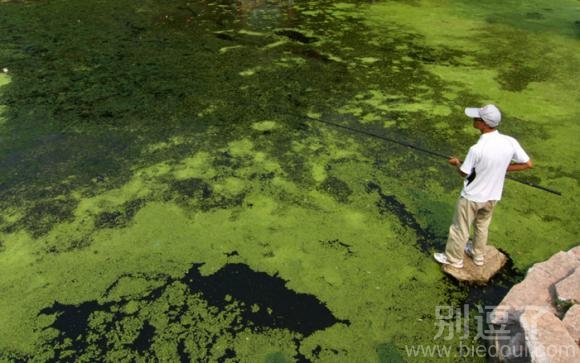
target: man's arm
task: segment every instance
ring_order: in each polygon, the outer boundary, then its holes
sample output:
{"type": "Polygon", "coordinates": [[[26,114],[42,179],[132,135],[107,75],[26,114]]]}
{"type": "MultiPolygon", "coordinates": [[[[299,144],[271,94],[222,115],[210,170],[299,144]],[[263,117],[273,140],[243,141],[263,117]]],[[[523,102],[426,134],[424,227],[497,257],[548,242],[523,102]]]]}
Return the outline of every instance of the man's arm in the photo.
{"type": "Polygon", "coordinates": [[[508,166],[507,170],[508,172],[515,171],[519,171],[528,169],[533,167],[533,164],[531,159],[524,163],[513,163],[508,166]]]}
{"type": "Polygon", "coordinates": [[[467,176],[467,174],[460,170],[461,162],[458,158],[454,157],[452,157],[448,159],[448,163],[451,165],[455,166],[459,174],[463,177],[467,176]]]}

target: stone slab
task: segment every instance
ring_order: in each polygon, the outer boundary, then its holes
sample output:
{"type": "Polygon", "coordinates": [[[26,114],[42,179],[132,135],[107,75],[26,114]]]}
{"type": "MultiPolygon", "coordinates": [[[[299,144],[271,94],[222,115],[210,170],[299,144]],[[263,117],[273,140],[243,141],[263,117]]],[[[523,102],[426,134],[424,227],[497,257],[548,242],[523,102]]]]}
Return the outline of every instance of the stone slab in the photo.
{"type": "Polygon", "coordinates": [[[526,309],[519,318],[520,324],[524,331],[527,351],[533,363],[578,363],[580,360],[580,349],[576,343],[569,334],[563,323],[552,313],[546,309],[542,310],[536,309],[526,309]]]}
{"type": "Polygon", "coordinates": [[[552,284],[552,276],[542,269],[531,268],[528,272],[525,279],[521,282],[513,286],[496,308],[491,316],[491,323],[495,324],[499,324],[513,321],[517,321],[527,306],[540,307],[547,307],[551,312],[556,313],[556,309],[552,302],[552,295],[550,291],[552,284]]]}
{"type": "Polygon", "coordinates": [[[448,265],[441,265],[444,272],[452,276],[459,281],[464,281],[479,284],[486,284],[496,273],[500,271],[507,261],[507,257],[496,248],[490,245],[487,245],[484,251],[485,264],[482,266],[475,265],[470,257],[464,253],[464,266],[461,270],[448,265]]]}
{"type": "Polygon", "coordinates": [[[533,266],[532,269],[541,269],[548,273],[552,277],[550,281],[554,284],[564,278],[573,273],[576,268],[580,266],[580,260],[573,254],[569,252],[564,252],[560,251],[552,256],[551,258],[544,262],[538,263],[533,266]]]}
{"type": "Polygon", "coordinates": [[[580,303],[580,266],[573,273],[557,283],[555,287],[556,295],[558,300],[575,304],[580,303]]]}
{"type": "Polygon", "coordinates": [[[569,250],[567,253],[573,255],[580,261],[580,245],[569,250]]]}
{"type": "Polygon", "coordinates": [[[570,251],[566,252],[560,251],[546,261],[534,264],[528,271],[524,280],[513,286],[495,310],[492,316],[492,324],[495,321],[511,321],[516,320],[523,311],[526,306],[539,307],[547,307],[552,313],[557,314],[557,309],[554,303],[556,296],[556,284],[571,275],[577,268],[580,261],[570,251]]]}
{"type": "Polygon", "coordinates": [[[573,340],[580,346],[580,305],[576,304],[571,307],[566,313],[562,322],[568,331],[573,340]]]}

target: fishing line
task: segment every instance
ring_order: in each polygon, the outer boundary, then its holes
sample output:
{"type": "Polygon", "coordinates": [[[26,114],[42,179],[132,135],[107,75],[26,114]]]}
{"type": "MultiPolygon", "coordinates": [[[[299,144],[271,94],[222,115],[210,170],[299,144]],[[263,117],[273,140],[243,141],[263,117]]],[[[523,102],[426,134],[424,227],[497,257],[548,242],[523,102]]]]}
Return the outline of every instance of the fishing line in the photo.
{"type": "MultiPolygon", "coordinates": [[[[322,119],[313,117],[306,115],[301,115],[300,117],[310,120],[346,130],[352,132],[376,138],[403,146],[421,152],[447,160],[451,156],[423,148],[413,144],[370,132],[365,130],[339,124],[322,119]]],[[[506,173],[506,178],[525,185],[560,196],[563,194],[556,190],[514,177],[506,173]]]]}

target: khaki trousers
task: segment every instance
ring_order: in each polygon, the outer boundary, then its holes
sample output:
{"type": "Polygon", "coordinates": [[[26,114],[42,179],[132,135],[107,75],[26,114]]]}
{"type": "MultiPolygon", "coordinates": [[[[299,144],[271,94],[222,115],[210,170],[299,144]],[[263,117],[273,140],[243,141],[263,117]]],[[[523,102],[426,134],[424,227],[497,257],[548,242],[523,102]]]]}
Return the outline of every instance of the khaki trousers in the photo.
{"type": "Polygon", "coordinates": [[[453,220],[453,224],[450,226],[448,239],[445,252],[449,262],[454,263],[463,260],[465,246],[469,239],[470,231],[470,227],[473,226],[474,236],[473,240],[474,254],[474,259],[483,259],[484,249],[487,243],[489,223],[491,223],[493,211],[497,201],[489,201],[481,203],[470,201],[462,197],[458,201],[453,220]]]}

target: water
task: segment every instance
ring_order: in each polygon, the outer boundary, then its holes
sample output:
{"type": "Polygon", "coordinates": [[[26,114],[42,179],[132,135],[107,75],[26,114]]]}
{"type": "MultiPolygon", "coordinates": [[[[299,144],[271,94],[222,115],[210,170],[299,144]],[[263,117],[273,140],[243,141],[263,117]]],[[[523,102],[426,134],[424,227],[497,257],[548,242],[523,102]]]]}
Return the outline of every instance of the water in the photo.
{"type": "MultiPolygon", "coordinates": [[[[62,1],[1,1],[0,6],[0,137],[0,327],[0,357],[4,360],[142,360],[246,362],[458,361],[459,331],[449,341],[434,340],[439,330],[436,306],[469,307],[474,314],[480,305],[494,305],[531,264],[578,243],[578,123],[580,10],[576,1],[539,2],[402,1],[276,1],[158,2],[104,1],[85,3],[62,1]],[[478,137],[462,108],[490,102],[497,103],[505,114],[501,131],[518,138],[537,166],[516,176],[563,192],[562,198],[509,180],[490,231],[491,243],[511,255],[511,266],[486,289],[456,284],[442,273],[430,254],[443,246],[461,181],[444,161],[416,148],[462,157],[478,137]],[[450,357],[410,357],[404,347],[435,344],[452,347],[450,357]],[[383,136],[383,139],[348,131],[348,127],[383,136]]],[[[471,318],[470,339],[475,335],[475,320],[471,318]]]]}

